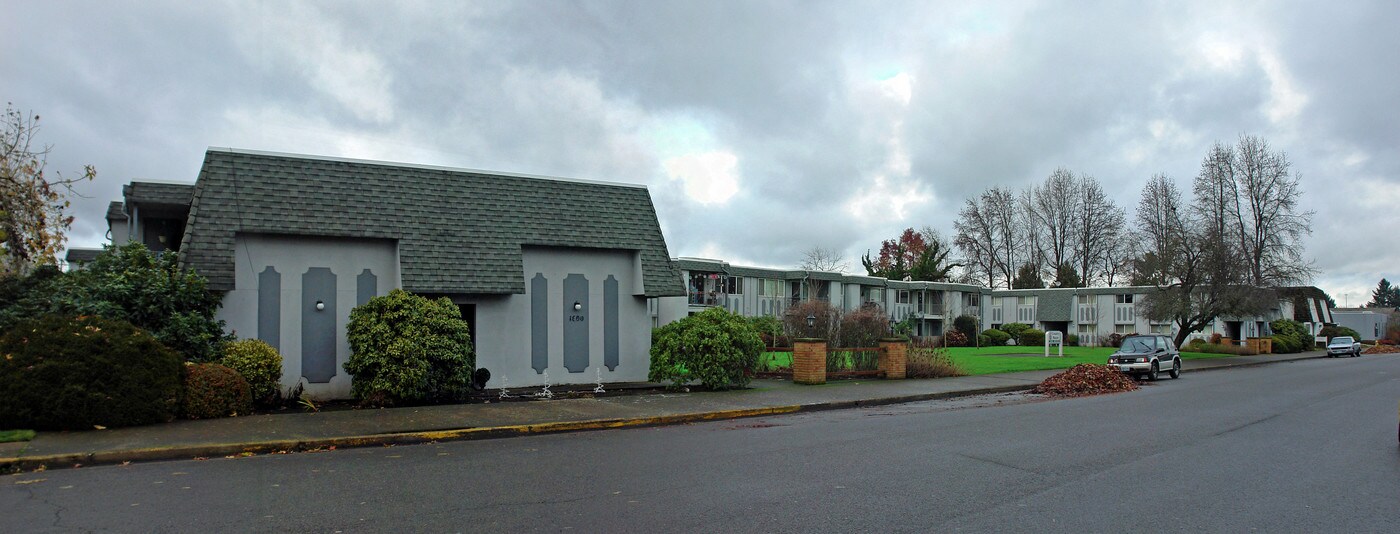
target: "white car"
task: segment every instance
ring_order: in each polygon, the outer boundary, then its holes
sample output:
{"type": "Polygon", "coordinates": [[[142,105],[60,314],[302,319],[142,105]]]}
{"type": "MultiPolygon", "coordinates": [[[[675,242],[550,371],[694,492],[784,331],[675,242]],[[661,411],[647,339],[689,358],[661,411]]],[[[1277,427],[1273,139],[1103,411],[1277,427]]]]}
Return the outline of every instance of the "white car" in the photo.
{"type": "Polygon", "coordinates": [[[1335,357],[1349,355],[1353,357],[1358,357],[1361,353],[1361,344],[1349,336],[1339,336],[1331,338],[1327,346],[1327,357],[1335,357]]]}

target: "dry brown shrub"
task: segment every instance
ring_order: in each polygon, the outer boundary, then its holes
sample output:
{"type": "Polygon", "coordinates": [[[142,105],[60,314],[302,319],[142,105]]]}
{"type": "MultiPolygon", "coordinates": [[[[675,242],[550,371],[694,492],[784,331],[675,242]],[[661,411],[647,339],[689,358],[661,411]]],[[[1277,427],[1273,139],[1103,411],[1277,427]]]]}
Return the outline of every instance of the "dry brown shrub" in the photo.
{"type": "Polygon", "coordinates": [[[962,376],[966,375],[954,363],[943,348],[935,348],[912,347],[907,351],[906,370],[906,377],[911,378],[936,378],[962,376]]]}
{"type": "Polygon", "coordinates": [[[1135,390],[1139,387],[1133,379],[1109,366],[1098,364],[1077,364],[1069,369],[1046,379],[1031,392],[1053,396],[1068,397],[1086,396],[1135,390]]]}

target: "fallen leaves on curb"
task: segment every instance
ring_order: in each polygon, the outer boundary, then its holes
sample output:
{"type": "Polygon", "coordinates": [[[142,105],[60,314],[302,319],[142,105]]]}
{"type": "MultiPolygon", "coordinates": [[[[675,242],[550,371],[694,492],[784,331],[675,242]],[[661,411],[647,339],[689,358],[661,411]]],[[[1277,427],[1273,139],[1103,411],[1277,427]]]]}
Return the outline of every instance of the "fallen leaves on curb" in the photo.
{"type": "Polygon", "coordinates": [[[1140,388],[1134,380],[1110,366],[1097,364],[1077,364],[1069,369],[1046,379],[1031,392],[1060,397],[1076,397],[1136,390],[1140,388]]]}
{"type": "Polygon", "coordinates": [[[1400,353],[1400,346],[1388,345],[1375,345],[1363,351],[1363,354],[1383,354],[1400,353]]]}

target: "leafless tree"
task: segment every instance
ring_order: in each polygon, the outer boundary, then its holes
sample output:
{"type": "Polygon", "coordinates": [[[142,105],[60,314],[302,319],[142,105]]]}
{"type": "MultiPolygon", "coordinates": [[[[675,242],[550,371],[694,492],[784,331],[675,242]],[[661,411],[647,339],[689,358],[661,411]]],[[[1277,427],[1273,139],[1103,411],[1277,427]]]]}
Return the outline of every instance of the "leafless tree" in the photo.
{"type": "Polygon", "coordinates": [[[1109,199],[1096,179],[1090,176],[1080,176],[1077,192],[1079,199],[1076,211],[1079,220],[1070,227],[1075,234],[1071,240],[1074,258],[1085,286],[1089,286],[1099,272],[1099,268],[1110,254],[1113,243],[1124,230],[1125,222],[1124,211],[1109,199]]]}
{"type": "Polygon", "coordinates": [[[1077,233],[1074,227],[1079,219],[1080,196],[1077,191],[1080,183],[1070,171],[1064,168],[1057,168],[1046,180],[1044,184],[1030,190],[1026,204],[1027,218],[1036,229],[1035,233],[1039,235],[1039,249],[1045,262],[1049,262],[1051,271],[1068,262],[1071,251],[1071,241],[1077,233]]]}
{"type": "Polygon", "coordinates": [[[843,272],[847,269],[848,265],[843,254],[832,248],[826,248],[818,246],[814,246],[805,251],[800,265],[801,269],[814,271],[843,272]]]}
{"type": "Polygon", "coordinates": [[[980,197],[966,199],[957,219],[954,224],[955,230],[954,244],[962,253],[965,259],[965,271],[966,279],[984,279],[987,287],[994,287],[998,268],[997,260],[999,256],[997,246],[999,242],[989,211],[986,205],[989,201],[988,196],[985,192],[980,197]]]}
{"type": "Polygon", "coordinates": [[[1309,280],[1314,273],[1309,263],[1303,259],[1301,239],[1311,232],[1312,211],[1300,212],[1298,202],[1302,194],[1299,175],[1290,173],[1291,164],[1285,153],[1272,151],[1267,141],[1255,136],[1241,136],[1236,146],[1231,168],[1240,195],[1237,224],[1240,247],[1249,263],[1251,283],[1260,287],[1277,287],[1297,284],[1309,280]]]}
{"type": "Polygon", "coordinates": [[[992,248],[997,272],[1010,290],[1012,280],[1023,259],[1029,256],[1021,246],[1022,240],[1022,212],[1014,194],[1009,189],[994,187],[982,193],[982,208],[991,225],[994,244],[992,248]]]}

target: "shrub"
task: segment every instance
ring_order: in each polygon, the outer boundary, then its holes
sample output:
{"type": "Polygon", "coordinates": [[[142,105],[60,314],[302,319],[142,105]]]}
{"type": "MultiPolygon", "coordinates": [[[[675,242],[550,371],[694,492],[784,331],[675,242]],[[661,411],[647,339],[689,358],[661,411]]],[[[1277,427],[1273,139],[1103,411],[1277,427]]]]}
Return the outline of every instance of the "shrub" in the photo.
{"type": "Polygon", "coordinates": [[[1330,341],[1333,337],[1344,336],[1349,336],[1358,342],[1363,338],[1354,330],[1348,327],[1329,325],[1323,327],[1320,331],[1319,335],[1329,340],[1330,341]]]}
{"type": "Polygon", "coordinates": [[[1042,383],[1032,390],[1032,392],[1048,395],[1074,397],[1135,390],[1139,388],[1134,380],[1110,366],[1098,364],[1077,364],[1069,369],[1045,379],[1042,383]]]}
{"type": "Polygon", "coordinates": [[[1033,346],[1044,345],[1045,339],[1045,332],[1038,329],[1030,328],[1021,332],[1017,342],[1018,345],[1033,346]]]}
{"type": "Polygon", "coordinates": [[[750,324],[758,334],[768,336],[768,339],[775,339],[783,334],[783,324],[777,317],[766,315],[760,315],[755,317],[747,318],[750,324]]]}
{"type": "Polygon", "coordinates": [[[906,377],[911,378],[936,378],[960,376],[966,375],[953,363],[946,350],[935,348],[912,347],[908,350],[906,364],[906,377]]]}
{"type": "Polygon", "coordinates": [[[253,400],[257,405],[268,406],[276,404],[279,399],[281,390],[280,382],[282,374],[282,356],[270,345],[258,339],[246,339],[231,342],[225,345],[224,354],[219,363],[238,372],[248,383],[253,400]]]}
{"type": "Polygon", "coordinates": [[[877,308],[862,308],[845,314],[838,319],[838,326],[831,346],[844,348],[871,347],[876,346],[879,340],[889,336],[889,317],[877,308]]]}
{"type": "Polygon", "coordinates": [[[945,346],[952,347],[963,347],[968,345],[968,336],[961,331],[956,329],[946,332],[944,335],[945,346]]]}
{"type": "Polygon", "coordinates": [[[1248,347],[1242,346],[1211,343],[1198,339],[1193,339],[1184,350],[1188,352],[1194,352],[1218,354],[1245,355],[1255,355],[1258,353],[1248,347]]]}
{"type": "Polygon", "coordinates": [[[800,302],[788,308],[783,317],[784,333],[793,338],[818,338],[834,342],[837,328],[841,318],[841,311],[827,302],[810,300],[800,302]],[[814,317],[814,326],[809,328],[806,323],[809,315],[814,317]]]}
{"type": "Polygon", "coordinates": [[[211,363],[202,364],[186,363],[185,386],[181,412],[184,417],[191,419],[209,419],[247,414],[252,411],[252,397],[249,384],[237,371],[223,365],[211,363]]]}
{"type": "Polygon", "coordinates": [[[1123,339],[1130,336],[1137,335],[1136,333],[1125,334],[1115,333],[1100,337],[1100,346],[1117,348],[1121,347],[1123,339]]]}
{"type": "Polygon", "coordinates": [[[983,346],[999,346],[1006,345],[1011,338],[1011,337],[1008,333],[998,329],[988,329],[982,333],[982,337],[984,340],[982,343],[983,346]]]}
{"type": "Polygon", "coordinates": [[[1274,333],[1272,337],[1273,341],[1273,353],[1296,353],[1310,347],[1313,343],[1312,337],[1300,322],[1286,319],[1278,319],[1269,324],[1274,333]]]}
{"type": "Polygon", "coordinates": [[[352,392],[357,399],[376,405],[455,400],[465,395],[476,365],[467,323],[461,319],[459,308],[445,297],[432,300],[396,288],[386,295],[373,298],[352,310],[346,331],[352,354],[343,367],[352,377],[352,392]]]}
{"type": "Polygon", "coordinates": [[[694,380],[711,389],[724,389],[747,386],[749,379],[747,371],[755,366],[763,349],[762,341],[749,323],[740,316],[719,308],[710,308],[702,312],[668,324],[655,330],[651,352],[651,361],[648,380],[655,382],[670,382],[672,387],[680,387],[694,380]]]}
{"type": "Polygon", "coordinates": [[[107,248],[83,269],[64,274],[49,311],[67,315],[92,315],[123,320],[151,333],[158,341],[192,361],[201,362],[216,361],[221,355],[222,344],[232,338],[224,332],[224,322],[213,318],[222,298],[207,289],[205,278],[191,270],[179,268],[176,254],[171,253],[156,255],[140,243],[131,243],[107,248]]]}
{"type": "Polygon", "coordinates": [[[1013,340],[1018,344],[1024,344],[1020,342],[1020,334],[1026,330],[1031,329],[1031,326],[1023,323],[1013,323],[1015,322],[1002,325],[999,330],[1009,335],[1011,340],[1013,340]]]}
{"type": "Polygon", "coordinates": [[[1209,343],[1214,344],[1221,344],[1223,340],[1223,336],[1219,333],[1214,333],[1210,335],[1209,343]]]}
{"type": "Polygon", "coordinates": [[[6,355],[0,361],[0,428],[25,428],[63,430],[92,429],[95,425],[118,427],[169,421],[176,415],[182,383],[181,356],[162,345],[153,337],[125,322],[94,317],[69,318],[47,316],[39,319],[20,322],[0,337],[0,353],[6,355]]]}
{"type": "Polygon", "coordinates": [[[978,321],[976,317],[969,315],[962,315],[954,318],[954,329],[962,333],[965,339],[972,339],[977,335],[978,321]]]}
{"type": "Polygon", "coordinates": [[[1079,346],[1079,337],[1074,334],[1070,334],[1065,337],[1065,344],[1068,346],[1079,346]]]}

